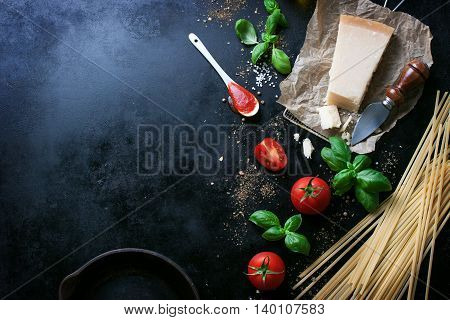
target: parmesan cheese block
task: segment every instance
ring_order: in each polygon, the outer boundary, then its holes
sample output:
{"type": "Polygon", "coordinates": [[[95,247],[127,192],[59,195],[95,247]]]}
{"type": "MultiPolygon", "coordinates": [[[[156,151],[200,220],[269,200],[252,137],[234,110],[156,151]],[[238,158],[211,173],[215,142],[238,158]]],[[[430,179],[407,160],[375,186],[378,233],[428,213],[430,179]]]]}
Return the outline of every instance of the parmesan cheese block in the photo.
{"type": "Polygon", "coordinates": [[[346,109],[352,112],[358,112],[359,108],[371,79],[380,61],[384,51],[394,31],[393,28],[378,22],[365,19],[353,16],[341,15],[340,20],[336,45],[331,68],[329,72],[330,78],[327,96],[327,104],[331,105],[335,104],[341,108],[346,109]]]}
{"type": "Polygon", "coordinates": [[[324,131],[325,130],[333,128],[339,128],[341,125],[340,114],[339,116],[338,108],[334,105],[330,105],[332,106],[326,106],[318,108],[319,115],[321,123],[321,127],[324,131]]]}

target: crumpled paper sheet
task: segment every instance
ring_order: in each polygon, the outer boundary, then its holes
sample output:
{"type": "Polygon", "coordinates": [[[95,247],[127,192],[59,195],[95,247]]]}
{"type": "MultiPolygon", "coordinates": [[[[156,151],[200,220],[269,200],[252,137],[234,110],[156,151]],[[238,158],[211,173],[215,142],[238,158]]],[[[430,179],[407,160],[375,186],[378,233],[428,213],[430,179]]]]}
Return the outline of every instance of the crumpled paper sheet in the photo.
{"type": "MultiPolygon", "coordinates": [[[[396,29],[394,33],[370,84],[359,112],[362,112],[365,106],[372,102],[384,100],[386,86],[394,83],[405,64],[414,58],[421,58],[430,68],[433,62],[431,52],[431,45],[432,35],[428,27],[415,18],[405,13],[395,12],[366,0],[318,0],[315,11],[308,25],[304,44],[297,58],[290,75],[280,83],[281,95],[278,101],[298,120],[299,124],[320,137],[326,139],[331,136],[343,134],[338,129],[322,130],[317,108],[325,105],[331,65],[337,36],[340,14],[353,15],[381,22],[396,29]]],[[[399,108],[393,108],[388,119],[377,132],[364,141],[351,148],[355,152],[363,154],[375,151],[375,145],[382,135],[395,126],[396,122],[412,110],[422,93],[423,87],[416,89],[399,108]]],[[[339,109],[343,125],[351,114],[352,121],[346,130],[351,134],[356,123],[359,118],[359,114],[355,114],[339,109]]]]}

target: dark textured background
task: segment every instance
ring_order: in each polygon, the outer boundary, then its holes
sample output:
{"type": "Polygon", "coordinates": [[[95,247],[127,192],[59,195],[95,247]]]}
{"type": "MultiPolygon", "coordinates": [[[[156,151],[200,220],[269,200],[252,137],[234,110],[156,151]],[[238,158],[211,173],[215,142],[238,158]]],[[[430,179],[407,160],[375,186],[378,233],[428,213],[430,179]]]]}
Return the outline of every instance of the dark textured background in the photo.
{"type": "MultiPolygon", "coordinates": [[[[246,17],[260,25],[265,18],[262,1],[250,1],[233,15],[230,26],[216,19],[204,23],[208,13],[216,5],[210,1],[159,0],[133,1],[104,0],[100,1],[44,1],[0,0],[0,297],[18,299],[55,299],[60,280],[91,258],[107,250],[124,247],[139,247],[157,251],[171,258],[188,272],[204,299],[291,298],[289,287],[297,275],[364,215],[360,207],[335,198],[326,214],[342,228],[320,217],[305,217],[302,230],[311,240],[312,250],[310,258],[290,253],[279,243],[268,243],[259,237],[260,230],[243,222],[253,210],[265,208],[279,213],[283,220],[294,213],[286,192],[299,175],[257,177],[280,185],[269,202],[255,191],[240,221],[230,218],[236,207],[232,194],[239,182],[238,165],[245,166],[245,156],[227,165],[236,169],[232,177],[224,177],[224,170],[212,178],[193,173],[163,194],[158,194],[181,177],[173,175],[141,177],[136,174],[136,133],[139,124],[188,124],[197,127],[203,124],[240,124],[242,120],[219,101],[226,95],[220,79],[187,39],[188,32],[195,32],[230,75],[248,59],[249,48],[243,52],[231,26],[237,18],[246,17]],[[287,283],[274,294],[258,295],[242,274],[249,259],[261,250],[273,250],[283,257],[288,267],[287,283]],[[136,209],[127,219],[119,219],[136,209]],[[158,108],[156,104],[168,110],[172,115],[158,108]],[[113,228],[101,232],[119,220],[113,228]],[[342,217],[344,210],[352,214],[342,217]]],[[[435,63],[423,95],[415,109],[382,138],[372,158],[390,168],[392,180],[396,183],[404,170],[431,116],[436,89],[447,90],[449,81],[449,4],[423,20],[433,32],[432,50],[435,63]],[[397,160],[392,164],[388,163],[391,157],[397,160]]],[[[303,8],[296,1],[279,0],[291,26],[281,33],[293,62],[302,45],[307,24],[314,8],[314,2],[303,8]]],[[[447,227],[438,240],[431,285],[446,296],[450,294],[448,268],[450,250],[447,227]]],[[[283,110],[275,102],[276,89],[264,88],[262,97],[266,102],[256,123],[265,123],[283,110]]],[[[408,1],[400,9],[420,19],[447,1],[408,1]]],[[[329,179],[332,174],[322,166],[317,151],[306,167],[313,173],[329,179]]],[[[291,159],[302,159],[300,148],[290,133],[282,137],[291,159]]],[[[278,119],[282,126],[300,132],[296,127],[278,119]]],[[[317,150],[325,143],[311,136],[317,150]]],[[[445,297],[432,290],[432,298],[445,297]]],[[[252,141],[242,141],[251,151],[252,141]]],[[[391,9],[399,1],[388,1],[391,9]]]]}

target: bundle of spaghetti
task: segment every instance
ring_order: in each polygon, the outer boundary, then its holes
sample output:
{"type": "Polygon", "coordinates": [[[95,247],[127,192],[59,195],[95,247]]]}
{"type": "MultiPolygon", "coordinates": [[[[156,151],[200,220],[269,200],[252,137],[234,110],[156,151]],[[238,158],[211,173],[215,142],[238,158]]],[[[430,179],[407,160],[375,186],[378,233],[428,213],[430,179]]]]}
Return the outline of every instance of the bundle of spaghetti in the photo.
{"type": "Polygon", "coordinates": [[[414,298],[420,267],[426,255],[430,252],[425,298],[429,295],[429,287],[435,240],[449,218],[450,200],[450,181],[449,142],[449,114],[450,98],[446,92],[441,99],[438,91],[433,116],[396,189],[377,209],[362,220],[300,275],[300,281],[294,286],[295,290],[311,278],[313,279],[296,298],[302,297],[351,251],[355,252],[316,295],[314,299],[394,299],[402,298],[408,289],[408,298],[414,298]]]}

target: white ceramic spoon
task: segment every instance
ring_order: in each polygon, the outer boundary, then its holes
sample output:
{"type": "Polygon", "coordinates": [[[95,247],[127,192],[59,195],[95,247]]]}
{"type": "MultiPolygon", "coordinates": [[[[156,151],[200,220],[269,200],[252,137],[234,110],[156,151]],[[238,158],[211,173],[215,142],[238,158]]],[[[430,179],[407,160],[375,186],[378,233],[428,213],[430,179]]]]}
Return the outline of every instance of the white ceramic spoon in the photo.
{"type": "Polygon", "coordinates": [[[246,117],[250,117],[255,115],[259,110],[259,103],[256,97],[229,77],[212,56],[198,37],[195,34],[191,33],[189,35],[189,39],[191,42],[200,52],[213,67],[222,79],[227,87],[228,91],[230,90],[230,84],[234,84],[241,88],[252,95],[255,101],[255,105],[251,111],[247,113],[243,112],[239,110],[233,106],[231,106],[233,110],[246,117]]]}

